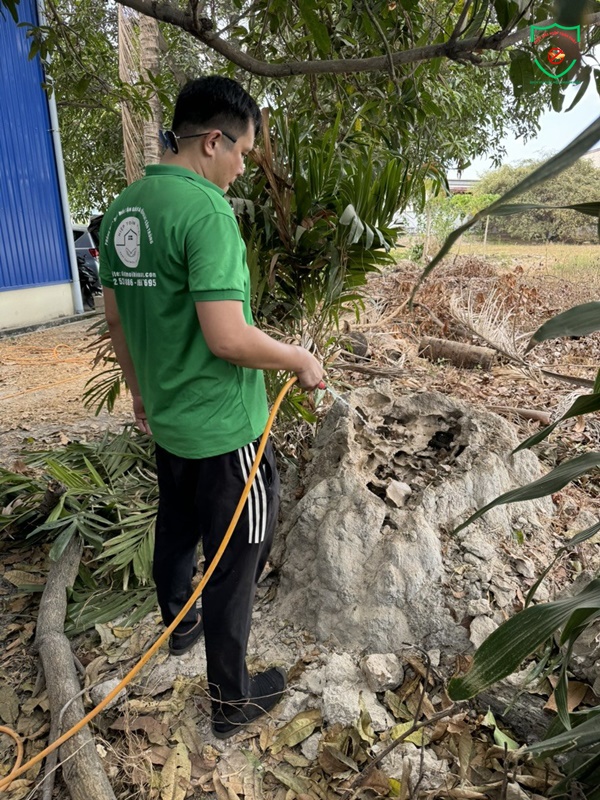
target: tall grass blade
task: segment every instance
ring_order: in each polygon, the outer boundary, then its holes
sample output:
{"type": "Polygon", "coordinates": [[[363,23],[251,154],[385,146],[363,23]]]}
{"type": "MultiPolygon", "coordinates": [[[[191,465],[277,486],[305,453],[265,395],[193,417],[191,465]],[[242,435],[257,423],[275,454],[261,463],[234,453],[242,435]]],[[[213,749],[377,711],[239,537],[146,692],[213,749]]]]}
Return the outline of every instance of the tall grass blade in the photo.
{"type": "Polygon", "coordinates": [[[577,609],[600,609],[600,578],[591,582],[577,595],[560,599],[551,603],[530,606],[504,623],[487,638],[475,653],[471,667],[465,675],[451,680],[449,686],[449,695],[454,700],[464,700],[472,697],[516,670],[525,658],[529,656],[566,622],[577,609]]]}
{"type": "Polygon", "coordinates": [[[600,302],[594,301],[573,307],[552,318],[542,325],[533,335],[525,351],[528,352],[541,342],[560,337],[575,336],[585,336],[600,329],[600,302]]]}
{"type": "Polygon", "coordinates": [[[583,454],[563,463],[541,478],[522,487],[509,491],[498,497],[476,512],[455,529],[454,533],[458,532],[493,508],[500,505],[536,499],[552,494],[562,489],[565,485],[586,473],[600,466],[600,452],[591,452],[583,454]]]}

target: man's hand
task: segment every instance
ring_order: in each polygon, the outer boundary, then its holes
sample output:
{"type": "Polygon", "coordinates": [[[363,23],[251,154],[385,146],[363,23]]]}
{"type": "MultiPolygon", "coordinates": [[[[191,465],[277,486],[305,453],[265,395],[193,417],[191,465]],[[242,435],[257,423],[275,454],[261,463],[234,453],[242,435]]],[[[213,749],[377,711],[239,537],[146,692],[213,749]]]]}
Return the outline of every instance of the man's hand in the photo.
{"type": "Polygon", "coordinates": [[[307,350],[303,348],[299,348],[302,355],[303,366],[299,369],[295,370],[297,375],[300,386],[305,389],[312,390],[318,388],[323,381],[324,377],[324,372],[323,368],[317,359],[307,350]]]}
{"type": "Polygon", "coordinates": [[[232,301],[224,300],[196,302],[196,306],[199,322],[208,347],[215,356],[239,366],[255,369],[270,370],[283,370],[296,373],[301,387],[310,390],[316,389],[323,380],[324,373],[319,361],[304,347],[279,342],[257,328],[247,323],[243,314],[243,305],[241,301],[232,301]]]}
{"type": "Polygon", "coordinates": [[[148,423],[143,401],[141,395],[133,395],[133,407],[136,425],[140,431],[149,435],[153,435],[148,423]]]}

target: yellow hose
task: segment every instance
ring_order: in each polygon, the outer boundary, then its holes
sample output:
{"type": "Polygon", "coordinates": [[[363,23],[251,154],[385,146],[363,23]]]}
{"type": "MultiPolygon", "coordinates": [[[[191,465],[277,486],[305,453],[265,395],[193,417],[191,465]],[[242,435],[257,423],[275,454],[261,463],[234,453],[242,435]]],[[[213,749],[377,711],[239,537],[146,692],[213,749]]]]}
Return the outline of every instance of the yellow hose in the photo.
{"type": "Polygon", "coordinates": [[[297,377],[292,377],[283,387],[273,405],[247,482],[228,528],[213,560],[205,572],[201,581],[175,619],[113,690],[93,709],[75,725],[22,766],[23,748],[20,738],[12,729],[0,725],[0,732],[11,736],[17,743],[17,759],[12,771],[0,781],[0,790],[6,790],[14,780],[59,747],[99,714],[140,671],[175,629],[188,611],[196,602],[216,568],[230,540],[241,514],[260,464],[271,428],[282,401],[293,384],[297,381],[297,377]]]}

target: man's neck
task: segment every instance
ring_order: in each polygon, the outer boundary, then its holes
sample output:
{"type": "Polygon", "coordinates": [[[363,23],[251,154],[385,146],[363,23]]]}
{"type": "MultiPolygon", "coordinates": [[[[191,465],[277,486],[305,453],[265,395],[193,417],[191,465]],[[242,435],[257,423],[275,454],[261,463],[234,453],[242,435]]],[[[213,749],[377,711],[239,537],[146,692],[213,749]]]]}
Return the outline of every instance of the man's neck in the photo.
{"type": "Polygon", "coordinates": [[[202,167],[202,164],[183,153],[180,152],[176,154],[167,149],[161,158],[159,163],[163,165],[167,165],[185,168],[205,178],[206,176],[202,167]]]}

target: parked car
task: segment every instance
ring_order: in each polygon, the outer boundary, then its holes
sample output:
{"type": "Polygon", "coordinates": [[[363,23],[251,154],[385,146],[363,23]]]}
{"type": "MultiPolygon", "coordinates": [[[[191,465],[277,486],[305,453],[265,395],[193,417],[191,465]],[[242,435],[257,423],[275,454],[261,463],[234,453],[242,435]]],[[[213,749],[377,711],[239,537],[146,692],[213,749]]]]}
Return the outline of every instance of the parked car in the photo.
{"type": "Polygon", "coordinates": [[[98,277],[99,271],[99,249],[87,226],[83,225],[72,225],[72,231],[77,257],[82,257],[86,266],[94,272],[98,277]]]}
{"type": "Polygon", "coordinates": [[[99,255],[98,244],[86,225],[72,225],[72,233],[76,252],[78,269],[84,307],[88,309],[95,309],[94,297],[102,292],[99,280],[99,255]]]}

